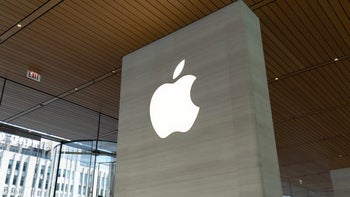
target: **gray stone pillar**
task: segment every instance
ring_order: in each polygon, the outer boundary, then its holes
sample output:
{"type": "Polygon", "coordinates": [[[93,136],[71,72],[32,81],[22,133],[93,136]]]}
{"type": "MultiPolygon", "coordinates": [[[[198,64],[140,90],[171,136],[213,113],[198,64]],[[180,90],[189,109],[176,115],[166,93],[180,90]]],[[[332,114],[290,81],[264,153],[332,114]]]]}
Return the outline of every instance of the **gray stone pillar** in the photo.
{"type": "Polygon", "coordinates": [[[334,197],[349,197],[350,195],[350,168],[342,168],[344,169],[331,170],[330,174],[331,174],[332,183],[334,191],[334,197]]]}
{"type": "MultiPolygon", "coordinates": [[[[130,54],[123,58],[120,108],[115,196],[120,197],[267,197],[282,197],[278,162],[276,152],[265,69],[259,21],[252,11],[240,0],[161,39],[130,54]],[[166,136],[158,136],[151,121],[150,108],[152,96],[161,85],[168,83],[167,89],[177,81],[195,80],[190,91],[193,104],[178,104],[184,99],[177,91],[168,90],[175,105],[162,105],[163,114],[159,115],[167,125],[157,128],[161,130],[170,125],[176,127],[178,123],[187,123],[195,115],[191,114],[174,115],[186,106],[199,107],[198,115],[192,125],[183,126],[190,129],[186,132],[176,132],[166,136]],[[181,60],[185,60],[184,67],[174,72],[181,60]]],[[[164,96],[156,101],[167,98],[164,96]]]]}

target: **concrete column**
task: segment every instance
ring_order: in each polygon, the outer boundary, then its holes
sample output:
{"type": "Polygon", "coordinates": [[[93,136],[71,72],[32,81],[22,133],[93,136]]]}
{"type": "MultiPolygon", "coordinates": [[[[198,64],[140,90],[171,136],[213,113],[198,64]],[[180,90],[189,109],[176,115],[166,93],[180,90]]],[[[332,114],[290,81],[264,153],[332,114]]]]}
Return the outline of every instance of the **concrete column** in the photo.
{"type": "MultiPolygon", "coordinates": [[[[280,179],[269,100],[259,21],[252,11],[242,1],[238,1],[157,41],[130,54],[123,58],[121,97],[120,106],[115,196],[122,197],[214,197],[282,197],[280,179]],[[150,115],[150,103],[153,93],[164,83],[172,84],[185,75],[194,75],[196,79],[191,90],[191,99],[196,106],[200,107],[198,116],[188,133],[176,132],[165,138],[158,137],[152,125],[150,115]],[[178,78],[173,79],[173,73],[177,65],[185,58],[185,66],[178,78]]],[[[182,115],[171,118],[178,120],[182,119],[182,115]]],[[[174,94],[172,98],[181,99],[178,95],[174,94]]],[[[173,112],[169,111],[171,117],[173,112]]]]}
{"type": "Polygon", "coordinates": [[[334,197],[349,197],[350,195],[350,168],[342,168],[344,169],[331,170],[331,176],[334,192],[334,197]]]}

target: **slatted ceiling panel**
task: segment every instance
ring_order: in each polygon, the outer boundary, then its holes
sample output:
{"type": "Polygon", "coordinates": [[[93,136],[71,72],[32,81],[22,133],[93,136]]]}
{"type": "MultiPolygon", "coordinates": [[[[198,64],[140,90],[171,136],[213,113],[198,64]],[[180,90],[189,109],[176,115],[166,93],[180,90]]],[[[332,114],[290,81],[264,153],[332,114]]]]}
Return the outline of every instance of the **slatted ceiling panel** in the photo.
{"type": "MultiPolygon", "coordinates": [[[[10,60],[4,62],[4,60],[0,60],[4,66],[8,67],[11,66],[15,67],[15,65],[21,65],[21,69],[17,66],[18,69],[14,70],[11,70],[11,76],[10,74],[4,75],[6,76],[13,79],[17,79],[18,81],[22,81],[29,85],[29,84],[33,86],[31,87],[39,88],[44,91],[53,93],[54,94],[59,94],[65,91],[73,85],[76,84],[81,84],[76,82],[74,84],[71,80],[68,84],[64,85],[64,84],[59,82],[56,77],[66,78],[68,76],[61,73],[63,72],[57,72],[53,75],[57,76],[53,78],[48,77],[54,73],[46,72],[45,73],[45,69],[51,65],[48,65],[48,64],[37,59],[32,59],[33,56],[27,55],[23,56],[18,56],[10,62],[10,60]],[[25,76],[27,68],[33,65],[40,65],[40,67],[44,70],[43,74],[42,83],[30,83],[28,79],[25,79],[25,76]],[[49,83],[52,82],[55,84],[59,84],[61,86],[46,86],[44,85],[49,83]],[[56,79],[55,81],[51,81],[51,79],[56,79]],[[15,74],[16,76],[13,75],[15,74]]],[[[11,53],[11,51],[4,48],[0,48],[0,54],[2,55],[6,55],[7,53],[11,53]]],[[[55,64],[56,66],[60,64],[55,64]]],[[[74,77],[73,74],[72,77],[74,77]]]]}
{"type": "MultiPolygon", "coordinates": [[[[106,32],[110,32],[111,35],[113,32],[117,32],[121,38],[124,39],[120,41],[126,41],[130,43],[124,43],[128,45],[135,46],[132,48],[127,48],[130,50],[134,49],[136,46],[140,47],[144,43],[151,40],[145,37],[137,36],[139,32],[136,31],[135,28],[130,25],[128,26],[121,20],[114,16],[111,20],[107,15],[110,13],[102,13],[101,8],[98,4],[94,5],[89,5],[91,4],[85,3],[80,5],[76,4],[75,5],[73,1],[69,4],[65,4],[65,8],[75,15],[75,20],[79,21],[80,25],[87,24],[91,24],[95,27],[97,31],[106,32]],[[83,14],[77,11],[81,10],[82,8],[86,14],[83,14]],[[92,12],[95,8],[95,14],[92,12]]],[[[119,46],[123,48],[123,45],[119,46]]]]}
{"type": "MultiPolygon", "coordinates": [[[[194,13],[192,14],[196,17],[194,18],[200,18],[205,16],[205,13],[202,11],[192,3],[190,2],[192,1],[184,0],[180,0],[176,2],[179,2],[179,4],[183,5],[184,9],[188,9],[190,11],[188,12],[194,13]]],[[[173,3],[177,1],[175,1],[170,2],[174,5],[177,5],[173,3]]],[[[182,10],[181,6],[176,6],[178,7],[182,10]]]]}
{"type": "Polygon", "coordinates": [[[226,4],[224,2],[215,0],[212,0],[213,4],[215,4],[218,9],[219,7],[219,9],[225,6],[226,4]]]}
{"type": "Polygon", "coordinates": [[[316,142],[325,139],[327,140],[331,138],[341,136],[345,133],[349,133],[348,128],[350,128],[350,123],[341,117],[346,115],[348,115],[340,110],[335,111],[317,115],[314,115],[281,123],[275,123],[275,127],[276,133],[275,135],[278,140],[277,144],[278,148],[298,146],[301,145],[316,142]],[[334,124],[335,121],[337,124],[335,127],[334,124]],[[336,122],[337,120],[341,121],[336,122]]]}
{"type": "Polygon", "coordinates": [[[320,75],[325,78],[325,82],[326,81],[328,85],[324,87],[328,86],[327,90],[337,99],[339,103],[334,103],[334,105],[343,105],[350,102],[350,87],[347,87],[344,82],[348,82],[347,76],[348,77],[350,77],[350,73],[343,73],[343,71],[336,64],[332,64],[328,67],[323,69],[318,69],[320,75]],[[336,77],[333,76],[338,76],[336,77]]]}
{"type": "MultiPolygon", "coordinates": [[[[350,42],[348,38],[349,38],[349,36],[345,37],[343,37],[347,35],[347,33],[345,30],[343,25],[339,19],[337,15],[331,6],[328,2],[316,1],[314,0],[309,2],[309,3],[318,15],[323,22],[323,23],[333,37],[334,42],[332,47],[334,51],[335,51],[337,55],[344,55],[344,53],[349,52],[349,46],[350,42]],[[347,41],[344,40],[346,39],[347,41]]],[[[350,25],[350,23],[346,24],[344,25],[350,25]]]]}
{"type": "Polygon", "coordinates": [[[279,2],[283,2],[281,1],[277,1],[276,3],[269,6],[271,9],[266,11],[268,14],[273,13],[272,15],[276,17],[274,21],[278,22],[277,25],[281,31],[288,35],[294,44],[295,44],[300,48],[304,48],[306,51],[306,56],[309,60],[309,61],[312,65],[315,64],[325,61],[319,51],[317,51],[318,48],[311,43],[309,41],[305,35],[307,32],[306,28],[304,26],[298,27],[299,26],[294,24],[298,21],[297,17],[294,17],[288,14],[288,11],[282,8],[281,7],[279,2]],[[306,29],[306,32],[302,31],[306,29]]]}
{"type": "Polygon", "coordinates": [[[326,141],[327,145],[329,148],[330,149],[337,153],[333,158],[338,158],[339,154],[340,155],[344,156],[339,159],[341,159],[344,157],[345,160],[348,157],[350,157],[350,136],[343,136],[345,137],[340,137],[332,139],[333,140],[328,140],[326,141]]]}
{"type": "Polygon", "coordinates": [[[100,134],[99,139],[106,140],[114,141],[117,142],[117,133],[118,123],[117,119],[113,118],[103,115],[101,115],[100,124],[100,134]]]}
{"type": "MultiPolygon", "coordinates": [[[[50,26],[52,33],[57,34],[63,38],[60,39],[71,41],[69,42],[61,42],[69,45],[75,46],[75,52],[79,52],[76,47],[84,51],[90,51],[96,53],[96,58],[102,58],[107,54],[112,57],[112,51],[108,50],[102,50],[100,49],[112,47],[114,48],[114,54],[121,54],[125,50],[129,50],[132,45],[125,45],[129,48],[124,48],[116,43],[116,41],[121,41],[122,36],[118,32],[114,33],[112,28],[106,25],[107,26],[107,30],[101,25],[94,27],[87,25],[90,21],[86,19],[89,16],[83,15],[75,16],[74,10],[67,8],[69,6],[62,6],[66,4],[59,4],[63,7],[59,10],[50,12],[50,15],[48,15],[47,25],[50,26]],[[100,35],[102,30],[105,30],[104,35],[100,35]],[[110,38],[112,36],[114,36],[116,40],[110,38]],[[80,47],[78,46],[83,45],[80,47]]],[[[131,39],[126,41],[132,43],[131,39]]]]}
{"type": "MultiPolygon", "coordinates": [[[[336,56],[335,53],[331,50],[327,50],[329,44],[323,41],[325,39],[317,32],[316,28],[312,22],[305,16],[305,14],[302,9],[298,6],[296,1],[290,2],[282,1],[278,1],[277,3],[290,19],[295,25],[295,27],[299,32],[300,30],[301,36],[305,37],[309,43],[309,49],[311,52],[314,51],[312,54],[316,58],[322,61],[329,61],[327,60],[332,59],[336,56]],[[290,5],[290,4],[295,4],[291,6],[290,5]]],[[[295,31],[297,30],[293,30],[293,32],[295,31]]]]}
{"type": "Polygon", "coordinates": [[[318,28],[321,33],[326,36],[328,43],[337,55],[341,56],[344,55],[344,50],[348,49],[348,46],[346,46],[343,39],[345,35],[339,35],[339,34],[328,15],[324,11],[324,10],[321,6],[318,1],[307,1],[305,2],[301,1],[299,2],[301,6],[301,7],[305,9],[305,11],[311,19],[312,21],[316,22],[318,28]]]}
{"type": "Polygon", "coordinates": [[[1,11],[3,17],[0,18],[0,35],[9,28],[16,24],[18,22],[24,17],[34,10],[37,7],[31,3],[25,1],[20,3],[18,2],[20,1],[0,1],[0,13],[1,11]]]}
{"type": "Polygon", "coordinates": [[[90,12],[95,9],[100,13],[104,13],[103,15],[101,14],[96,14],[95,17],[103,17],[103,21],[106,21],[108,26],[114,26],[115,29],[121,31],[118,29],[125,29],[125,30],[130,32],[134,32],[133,34],[129,35],[131,38],[135,39],[135,37],[139,38],[141,43],[147,42],[151,42],[158,38],[156,33],[151,30],[154,30],[150,28],[150,29],[143,27],[143,25],[137,21],[131,20],[127,24],[127,15],[122,14],[120,17],[120,13],[123,13],[124,9],[121,9],[119,6],[111,7],[111,5],[106,3],[102,4],[98,2],[96,2],[90,1],[85,4],[83,4],[87,6],[85,11],[90,11],[90,12]]]}
{"type": "Polygon", "coordinates": [[[96,135],[98,118],[98,114],[92,111],[62,100],[58,100],[37,110],[19,118],[10,123],[41,131],[73,140],[84,139],[93,139],[96,135]]]}
{"type": "MultiPolygon", "coordinates": [[[[153,21],[151,20],[133,7],[126,1],[117,1],[113,3],[107,2],[106,1],[105,8],[116,14],[118,19],[119,17],[121,21],[126,21],[130,20],[130,25],[139,27],[140,30],[144,32],[148,32],[147,34],[151,39],[154,39],[159,38],[159,34],[163,34],[161,35],[167,34],[166,30],[153,21]]],[[[146,36],[146,34],[145,33],[142,34],[137,36],[146,36]]]]}
{"type": "MultiPolygon", "coordinates": [[[[310,52],[306,52],[304,53],[301,51],[305,51],[304,47],[302,47],[300,43],[294,38],[293,33],[289,32],[290,31],[283,29],[286,28],[285,26],[278,18],[274,13],[269,13],[272,12],[269,6],[265,6],[255,12],[258,16],[263,15],[261,16],[268,17],[269,19],[265,21],[261,21],[262,25],[261,25],[263,33],[265,26],[273,35],[277,36],[277,34],[280,41],[280,42],[284,43],[285,46],[288,46],[289,51],[302,63],[299,67],[305,67],[305,65],[312,65],[312,62],[309,61],[308,55],[305,55],[310,52]],[[282,27],[278,26],[281,25],[282,27]],[[275,21],[278,20],[278,22],[275,21]]],[[[292,69],[297,70],[296,68],[292,68],[292,69]]]]}
{"type": "Polygon", "coordinates": [[[140,9],[138,4],[134,1],[118,1],[113,5],[112,3],[113,8],[117,8],[119,7],[121,9],[119,13],[125,14],[128,18],[133,18],[141,23],[145,25],[146,29],[153,29],[154,27],[155,31],[153,32],[158,32],[165,35],[171,32],[168,28],[168,27],[158,21],[151,18],[141,10],[140,9]],[[121,10],[125,10],[125,12],[121,12],[121,10]]]}
{"type": "Polygon", "coordinates": [[[170,4],[166,1],[161,2],[157,1],[152,1],[152,3],[153,7],[157,7],[157,9],[161,15],[169,17],[171,20],[173,22],[178,25],[178,27],[184,26],[189,23],[189,22],[186,16],[184,17],[179,17],[176,15],[181,15],[181,12],[178,12],[177,14],[172,10],[177,10],[172,8],[172,5],[168,5],[170,4]]]}
{"type": "Polygon", "coordinates": [[[24,86],[16,84],[16,83],[10,81],[6,81],[6,85],[4,91],[0,108],[0,120],[2,121],[10,117],[39,104],[44,101],[45,101],[51,97],[48,96],[40,92],[36,91],[24,86]]]}
{"type": "Polygon", "coordinates": [[[104,113],[113,117],[118,117],[117,111],[119,110],[119,103],[120,81],[120,77],[117,73],[116,75],[110,77],[104,80],[90,86],[71,95],[65,98],[66,99],[72,102],[80,104],[84,106],[89,106],[93,109],[99,111],[103,111],[104,113]]]}
{"type": "Polygon", "coordinates": [[[192,12],[185,6],[179,1],[161,1],[159,2],[165,4],[164,7],[165,5],[168,9],[172,9],[175,14],[181,16],[185,22],[187,24],[188,24],[196,20],[199,16],[197,16],[192,12]]]}
{"type": "MultiPolygon", "coordinates": [[[[268,39],[269,38],[264,39],[264,46],[265,53],[264,54],[265,61],[269,71],[270,69],[274,74],[275,78],[276,76],[280,76],[282,75],[293,71],[289,65],[291,63],[286,55],[279,53],[279,55],[276,55],[274,51],[274,49],[278,49],[278,47],[274,46],[272,43],[266,44],[265,43],[270,41],[268,39]]],[[[294,66],[297,67],[297,66],[298,65],[294,66]]],[[[271,79],[271,78],[272,77],[268,78],[271,79]]]]}
{"type": "Polygon", "coordinates": [[[350,165],[350,158],[349,156],[345,156],[341,158],[337,157],[339,158],[334,158],[330,160],[330,167],[331,169],[335,169],[348,168],[350,165]]]}
{"type": "Polygon", "coordinates": [[[295,115],[297,114],[311,112],[309,111],[314,111],[316,109],[320,106],[320,102],[318,100],[314,100],[314,95],[312,95],[312,92],[308,92],[310,91],[304,89],[305,83],[301,82],[304,86],[301,85],[294,80],[296,79],[286,79],[282,81],[284,82],[279,82],[270,86],[270,89],[277,88],[276,90],[272,90],[277,94],[272,94],[270,99],[272,100],[276,99],[276,102],[278,102],[283,106],[291,113],[295,115]],[[298,105],[293,105],[294,103],[298,103],[298,105]]]}
{"type": "Polygon", "coordinates": [[[279,105],[279,103],[272,102],[270,103],[271,105],[271,110],[274,118],[273,121],[276,122],[282,121],[286,119],[290,119],[292,116],[292,114],[291,114],[286,110],[285,109],[283,106],[279,105]]]}
{"type": "Polygon", "coordinates": [[[191,1],[181,0],[180,1],[182,5],[184,5],[185,8],[190,9],[190,13],[191,11],[196,17],[200,18],[205,16],[208,15],[207,9],[204,10],[199,8],[194,2],[192,3],[191,1]]]}
{"type": "Polygon", "coordinates": [[[226,6],[238,0],[221,0],[226,6]]]}
{"type": "Polygon", "coordinates": [[[161,24],[165,25],[169,30],[171,32],[180,27],[179,24],[178,24],[172,19],[167,18],[167,16],[152,5],[147,1],[139,1],[135,0],[135,2],[132,1],[134,6],[136,6],[138,10],[142,11],[143,12],[147,15],[148,15],[154,20],[161,24]]]}
{"type": "MultiPolygon", "coordinates": [[[[81,65],[97,62],[90,58],[84,56],[82,57],[80,56],[79,62],[77,62],[79,55],[78,56],[79,51],[75,50],[69,51],[69,47],[65,46],[61,46],[59,43],[60,39],[54,41],[49,39],[43,40],[46,36],[39,33],[41,32],[31,32],[29,29],[30,33],[26,34],[25,33],[21,34],[22,32],[16,35],[16,40],[12,40],[7,42],[13,44],[10,49],[12,48],[26,52],[19,55],[16,59],[22,59],[28,62],[21,65],[28,66],[28,63],[39,61],[43,60],[48,61],[52,61],[57,62],[57,65],[51,65],[54,66],[64,66],[68,63],[74,64],[81,65]],[[34,43],[30,44],[26,44],[26,42],[22,41],[27,39],[30,37],[34,42],[36,38],[38,41],[34,43]],[[41,57],[41,58],[30,61],[27,60],[31,58],[37,56],[41,57]],[[81,59],[85,60],[86,59],[91,61],[81,61],[81,59]],[[67,61],[66,63],[62,63],[63,61],[67,61]]],[[[5,53],[8,51],[5,49],[0,52],[5,53]]],[[[79,69],[74,67],[71,69],[79,69]]]]}
{"type": "MultiPolygon", "coordinates": [[[[338,84],[343,82],[341,80],[340,82],[338,77],[335,78],[333,74],[335,74],[334,71],[338,69],[337,68],[333,63],[332,65],[324,67],[305,73],[305,74],[308,78],[308,83],[312,85],[309,86],[312,87],[320,94],[318,94],[318,98],[313,99],[315,100],[318,99],[323,102],[323,106],[327,107],[340,105],[344,104],[349,103],[350,99],[349,100],[350,92],[346,90],[349,88],[343,89],[338,84]],[[316,80],[315,78],[316,77],[320,80],[316,80]]],[[[343,73],[344,75],[343,79],[347,80],[345,75],[348,75],[350,78],[350,75],[346,73],[343,73]]]]}
{"type": "Polygon", "coordinates": [[[204,1],[205,4],[212,12],[223,6],[221,3],[221,6],[218,4],[223,2],[221,2],[217,1],[217,2],[210,0],[207,2],[204,1]]]}
{"type": "Polygon", "coordinates": [[[124,50],[130,50],[134,41],[131,39],[126,40],[126,45],[122,46],[115,42],[120,42],[124,41],[125,35],[121,34],[119,31],[113,32],[115,29],[108,24],[101,21],[101,23],[93,21],[88,18],[94,18],[93,15],[85,12],[85,14],[77,14],[78,12],[70,7],[71,5],[65,3],[59,5],[59,9],[53,11],[47,16],[48,18],[47,22],[50,27],[50,29],[53,28],[52,32],[63,33],[64,39],[71,40],[71,45],[78,47],[80,45],[84,45],[78,49],[86,50],[90,50],[96,53],[97,58],[103,58],[106,53],[110,56],[113,54],[113,52],[109,50],[101,51],[102,47],[107,48],[114,46],[114,55],[116,52],[119,56],[124,50]],[[95,26],[86,25],[85,24],[90,24],[95,26]],[[102,31],[104,33],[101,35],[102,31]]]}
{"type": "Polygon", "coordinates": [[[257,3],[253,0],[244,0],[244,1],[249,7],[257,3]]]}
{"type": "MultiPolygon", "coordinates": [[[[261,23],[262,38],[264,50],[265,53],[270,52],[274,53],[274,51],[278,51],[282,54],[279,54],[287,57],[285,57],[287,61],[288,62],[294,64],[296,68],[300,69],[304,68],[303,63],[299,61],[299,59],[292,53],[291,52],[289,48],[273,33],[271,31],[264,23],[261,23]],[[269,50],[265,47],[270,47],[269,50]]],[[[292,72],[294,69],[289,68],[282,65],[284,70],[292,72]]]]}
{"type": "Polygon", "coordinates": [[[350,27],[347,25],[345,25],[350,23],[350,17],[348,17],[347,12],[348,14],[350,10],[350,2],[348,1],[344,1],[344,0],[342,1],[332,1],[331,4],[332,7],[339,19],[337,19],[341,22],[347,33],[348,34],[350,35],[350,27]],[[347,6],[345,5],[342,4],[347,4],[347,6]],[[346,10],[347,7],[348,12],[346,10]]]}

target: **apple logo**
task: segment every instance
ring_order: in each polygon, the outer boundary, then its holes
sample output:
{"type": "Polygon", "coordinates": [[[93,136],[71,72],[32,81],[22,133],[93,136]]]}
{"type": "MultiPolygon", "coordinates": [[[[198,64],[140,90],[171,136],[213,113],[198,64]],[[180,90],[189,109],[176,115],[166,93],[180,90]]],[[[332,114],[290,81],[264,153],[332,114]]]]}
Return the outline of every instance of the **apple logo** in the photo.
{"type": "MultiPolygon", "coordinates": [[[[175,132],[186,132],[190,130],[196,119],[200,108],[193,104],[190,93],[191,93],[191,88],[193,84],[196,79],[196,77],[192,75],[187,75],[182,77],[173,83],[166,83],[157,88],[153,95],[151,99],[150,106],[150,116],[153,127],[157,134],[161,138],[165,138],[171,134],[175,132]]],[[[175,79],[179,76],[183,69],[185,64],[185,58],[177,66],[173,74],[173,79],[175,79]]]]}

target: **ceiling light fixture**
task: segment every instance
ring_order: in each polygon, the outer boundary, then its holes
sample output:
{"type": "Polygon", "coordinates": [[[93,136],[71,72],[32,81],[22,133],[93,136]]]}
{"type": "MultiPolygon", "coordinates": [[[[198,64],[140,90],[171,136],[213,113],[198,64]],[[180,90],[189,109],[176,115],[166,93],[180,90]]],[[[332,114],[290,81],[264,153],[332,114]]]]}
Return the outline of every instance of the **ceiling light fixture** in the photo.
{"type": "Polygon", "coordinates": [[[338,61],[340,59],[336,58],[335,57],[334,61],[338,61]]]}
{"type": "Polygon", "coordinates": [[[340,154],[339,156],[340,158],[344,156],[340,154]]]}
{"type": "Polygon", "coordinates": [[[275,80],[279,80],[279,78],[277,77],[275,77],[275,80]]]}
{"type": "Polygon", "coordinates": [[[303,184],[303,180],[301,179],[299,179],[299,184],[303,184]]]}
{"type": "Polygon", "coordinates": [[[18,26],[19,28],[23,26],[21,24],[17,24],[17,28],[18,26]]]}

